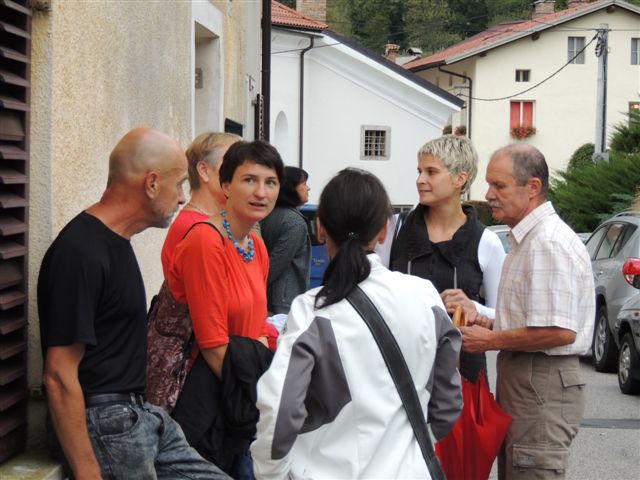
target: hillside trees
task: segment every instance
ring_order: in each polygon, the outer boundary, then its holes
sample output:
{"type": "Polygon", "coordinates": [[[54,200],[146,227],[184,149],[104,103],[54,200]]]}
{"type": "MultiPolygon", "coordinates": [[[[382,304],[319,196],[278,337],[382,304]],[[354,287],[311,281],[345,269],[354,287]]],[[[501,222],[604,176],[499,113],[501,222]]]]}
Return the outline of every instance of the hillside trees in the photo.
{"type": "MultiPolygon", "coordinates": [[[[382,55],[384,46],[388,42],[399,44],[402,48],[415,47],[421,48],[425,54],[433,53],[458,41],[480,32],[491,26],[504,21],[526,19],[531,17],[532,1],[528,0],[327,0],[327,22],[331,29],[357,40],[382,55]]],[[[555,10],[567,9],[568,0],[556,0],[555,10]]],[[[639,6],[640,0],[626,0],[639,6]]],[[[288,5],[295,4],[295,0],[285,0],[288,5]]]]}

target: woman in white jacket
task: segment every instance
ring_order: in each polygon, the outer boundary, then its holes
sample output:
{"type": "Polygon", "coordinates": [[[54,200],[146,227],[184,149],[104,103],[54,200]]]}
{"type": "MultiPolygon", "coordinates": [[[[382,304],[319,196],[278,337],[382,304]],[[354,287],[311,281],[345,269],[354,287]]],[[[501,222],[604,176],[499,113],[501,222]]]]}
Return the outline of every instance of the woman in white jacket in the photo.
{"type": "Polygon", "coordinates": [[[322,286],[297,297],[293,303],[271,367],[259,381],[257,403],[260,413],[256,440],[251,447],[256,477],[279,479],[429,478],[429,473],[400,398],[379,349],[366,324],[345,298],[358,285],[370,298],[391,330],[405,358],[427,420],[435,437],[442,438],[452,428],[462,409],[459,375],[456,368],[461,343],[459,331],[452,325],[436,290],[429,281],[388,270],[373,251],[376,242],[384,240],[390,209],[389,199],[380,181],[373,174],[346,168],[331,180],[322,193],[318,210],[319,236],[325,239],[331,259],[322,286]]]}

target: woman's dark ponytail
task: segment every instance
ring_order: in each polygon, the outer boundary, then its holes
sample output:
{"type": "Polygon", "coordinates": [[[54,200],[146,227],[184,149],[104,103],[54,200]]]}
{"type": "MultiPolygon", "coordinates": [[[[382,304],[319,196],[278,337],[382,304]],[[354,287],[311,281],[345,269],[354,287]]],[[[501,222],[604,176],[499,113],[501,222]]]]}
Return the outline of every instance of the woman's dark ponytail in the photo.
{"type": "Polygon", "coordinates": [[[345,169],[338,173],[327,185],[322,192],[318,209],[318,217],[323,227],[338,248],[338,252],[332,259],[324,273],[323,285],[316,298],[315,308],[325,307],[341,301],[361,282],[369,276],[371,267],[363,247],[370,244],[385,225],[391,213],[390,203],[386,191],[378,178],[367,172],[356,169],[345,169]]]}

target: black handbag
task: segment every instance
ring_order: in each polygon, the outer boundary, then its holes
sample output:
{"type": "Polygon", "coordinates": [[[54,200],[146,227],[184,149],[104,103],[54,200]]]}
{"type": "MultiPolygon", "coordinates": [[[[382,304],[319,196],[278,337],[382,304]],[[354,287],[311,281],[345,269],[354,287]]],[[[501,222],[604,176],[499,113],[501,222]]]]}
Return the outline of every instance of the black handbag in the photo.
{"type": "Polygon", "coordinates": [[[435,453],[412,377],[401,351],[392,333],[375,306],[361,288],[357,286],[346,296],[347,300],[364,320],[371,332],[379,348],[399,394],[432,479],[437,480],[447,480],[435,453]]]}

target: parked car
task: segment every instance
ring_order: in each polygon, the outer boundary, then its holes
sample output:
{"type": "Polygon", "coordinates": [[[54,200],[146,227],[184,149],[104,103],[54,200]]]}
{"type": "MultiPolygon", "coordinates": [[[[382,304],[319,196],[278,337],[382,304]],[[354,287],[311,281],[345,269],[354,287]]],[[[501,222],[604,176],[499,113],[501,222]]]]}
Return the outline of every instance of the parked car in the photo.
{"type": "Polygon", "coordinates": [[[578,232],[580,233],[576,233],[582,242],[586,244],[592,233],[590,232],[578,232]]]}
{"type": "MultiPolygon", "coordinates": [[[[318,241],[317,234],[317,228],[315,220],[317,209],[317,205],[311,204],[306,204],[300,208],[301,213],[305,216],[312,246],[311,261],[310,284],[310,289],[321,285],[325,270],[329,263],[330,259],[325,244],[318,241]]],[[[400,213],[406,211],[411,211],[412,205],[393,205],[394,213],[400,213]]]]}
{"type": "Polygon", "coordinates": [[[619,353],[618,339],[614,334],[614,324],[622,306],[626,301],[638,292],[626,281],[622,273],[622,266],[627,258],[640,258],[640,211],[627,211],[616,215],[602,223],[594,232],[586,242],[586,246],[591,258],[595,284],[596,304],[596,313],[592,352],[593,363],[597,371],[614,371],[619,353]]]}
{"type": "MultiPolygon", "coordinates": [[[[636,292],[622,307],[618,315],[615,325],[616,339],[619,346],[618,367],[618,382],[621,391],[626,394],[640,394],[640,292],[636,292]]],[[[623,274],[628,283],[636,289],[640,289],[640,258],[626,260],[623,266],[623,274]]]]}
{"type": "Polygon", "coordinates": [[[510,245],[508,239],[508,235],[511,229],[506,225],[492,225],[487,228],[497,234],[503,246],[505,253],[509,253],[510,245]]]}
{"type": "Polygon", "coordinates": [[[317,208],[317,205],[306,204],[300,208],[301,213],[305,216],[312,246],[311,256],[310,289],[321,285],[324,272],[329,262],[329,257],[328,252],[324,243],[319,242],[317,236],[317,229],[315,220],[317,208]]]}

